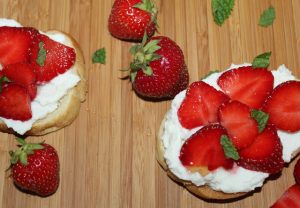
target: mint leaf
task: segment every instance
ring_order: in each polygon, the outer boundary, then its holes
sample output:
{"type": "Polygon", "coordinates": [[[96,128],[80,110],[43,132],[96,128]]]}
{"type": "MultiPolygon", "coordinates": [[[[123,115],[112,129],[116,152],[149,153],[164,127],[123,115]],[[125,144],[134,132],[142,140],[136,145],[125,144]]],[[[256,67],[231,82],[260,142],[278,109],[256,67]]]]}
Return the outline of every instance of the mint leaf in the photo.
{"type": "Polygon", "coordinates": [[[259,134],[260,133],[264,131],[262,130],[264,130],[269,118],[269,114],[266,113],[262,111],[258,110],[255,110],[255,109],[251,111],[251,117],[253,118],[257,121],[258,125],[259,134]]]}
{"type": "Polygon", "coordinates": [[[238,160],[240,158],[238,153],[235,147],[231,141],[228,137],[229,136],[223,135],[221,137],[221,142],[220,142],[223,148],[226,158],[232,158],[234,160],[238,160]]]}
{"type": "Polygon", "coordinates": [[[255,68],[265,68],[269,66],[270,62],[270,60],[271,52],[268,52],[261,54],[256,57],[255,58],[252,63],[252,67],[255,68]]]}
{"type": "Polygon", "coordinates": [[[207,78],[211,75],[215,73],[221,72],[218,70],[212,70],[214,71],[209,71],[208,74],[207,74],[203,77],[200,79],[203,80],[207,78]]]}
{"type": "Polygon", "coordinates": [[[215,23],[219,25],[220,27],[224,22],[228,17],[229,17],[234,6],[234,0],[213,0],[211,1],[212,11],[214,18],[215,23]]]}
{"type": "Polygon", "coordinates": [[[0,79],[0,94],[2,91],[2,84],[5,82],[10,82],[10,81],[6,76],[2,76],[0,79]]]}
{"type": "Polygon", "coordinates": [[[94,63],[98,63],[105,64],[106,60],[106,52],[105,48],[102,48],[94,52],[92,59],[93,64],[94,63]]]}
{"type": "Polygon", "coordinates": [[[260,17],[259,24],[259,25],[263,27],[267,27],[272,24],[276,17],[276,15],[275,10],[273,6],[271,6],[263,12],[260,17]]]}
{"type": "Polygon", "coordinates": [[[39,42],[39,49],[38,56],[36,60],[36,63],[40,66],[44,66],[44,64],[46,57],[46,53],[47,53],[45,49],[43,48],[44,44],[43,42],[39,42]]]}

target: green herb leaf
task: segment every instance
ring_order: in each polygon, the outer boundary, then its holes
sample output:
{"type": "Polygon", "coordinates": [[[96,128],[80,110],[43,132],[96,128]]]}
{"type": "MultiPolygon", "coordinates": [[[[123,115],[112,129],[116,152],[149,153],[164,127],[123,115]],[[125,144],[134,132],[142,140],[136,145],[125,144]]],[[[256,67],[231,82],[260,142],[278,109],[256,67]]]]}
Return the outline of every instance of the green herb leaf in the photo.
{"type": "Polygon", "coordinates": [[[238,160],[240,158],[238,153],[235,147],[231,141],[228,137],[229,136],[223,135],[221,137],[221,142],[220,142],[223,148],[226,158],[231,158],[235,160],[238,160]]]}
{"type": "Polygon", "coordinates": [[[251,111],[251,117],[253,118],[257,121],[258,125],[259,134],[260,133],[264,131],[262,130],[264,130],[269,118],[269,114],[266,113],[262,111],[258,110],[255,110],[255,109],[251,111]]]}
{"type": "Polygon", "coordinates": [[[102,48],[94,52],[92,59],[92,63],[98,63],[105,64],[106,60],[106,52],[105,48],[102,48]]]}
{"type": "Polygon", "coordinates": [[[209,71],[208,74],[207,74],[202,78],[200,79],[203,80],[207,78],[211,75],[217,73],[221,72],[219,70],[215,70],[213,71],[209,71]]]}
{"type": "Polygon", "coordinates": [[[2,91],[2,84],[5,82],[10,82],[10,81],[6,76],[2,76],[0,79],[0,94],[2,91]]]}
{"type": "Polygon", "coordinates": [[[215,23],[219,25],[220,27],[224,22],[228,17],[229,17],[234,6],[235,1],[233,0],[213,0],[211,1],[212,11],[214,18],[215,23]]]}
{"type": "Polygon", "coordinates": [[[255,68],[265,68],[269,66],[270,62],[270,60],[271,52],[268,52],[261,54],[256,57],[255,58],[252,63],[252,67],[255,68]]]}
{"type": "Polygon", "coordinates": [[[46,50],[44,48],[44,44],[43,42],[39,42],[39,49],[38,56],[36,60],[36,63],[40,66],[44,66],[46,58],[46,54],[47,54],[46,50]]]}
{"type": "Polygon", "coordinates": [[[271,6],[263,12],[260,17],[259,24],[260,26],[265,27],[266,27],[272,24],[276,17],[276,15],[275,10],[273,6],[271,6]]]}

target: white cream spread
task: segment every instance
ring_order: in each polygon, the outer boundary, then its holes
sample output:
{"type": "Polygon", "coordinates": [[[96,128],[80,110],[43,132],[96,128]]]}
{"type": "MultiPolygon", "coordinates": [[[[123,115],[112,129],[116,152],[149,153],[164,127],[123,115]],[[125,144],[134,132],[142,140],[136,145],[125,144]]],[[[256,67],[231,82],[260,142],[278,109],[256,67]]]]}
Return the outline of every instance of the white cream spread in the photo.
{"type": "MultiPolygon", "coordinates": [[[[0,117],[0,118],[7,126],[11,128],[16,132],[21,135],[25,133],[32,128],[33,123],[45,117],[50,113],[54,111],[59,107],[61,98],[62,98],[67,94],[68,90],[72,89],[80,81],[80,77],[76,73],[72,66],[70,69],[54,78],[49,82],[45,84],[38,86],[36,98],[31,102],[32,118],[26,121],[19,121],[0,117]]],[[[71,46],[69,42],[63,34],[59,33],[50,35],[43,33],[52,39],[58,42],[66,45],[71,46]]],[[[21,27],[22,25],[14,20],[8,19],[0,19],[0,26],[8,26],[21,27]]]]}
{"type": "MultiPolygon", "coordinates": [[[[165,153],[164,156],[169,169],[180,179],[190,181],[196,185],[199,186],[206,184],[215,190],[227,193],[248,192],[253,190],[257,187],[262,187],[264,180],[270,175],[266,173],[248,170],[244,168],[235,165],[233,169],[228,171],[221,167],[211,172],[207,176],[202,176],[197,172],[192,173],[183,166],[179,158],[181,147],[186,140],[201,127],[189,130],[182,127],[178,119],[177,112],[186,95],[186,91],[184,90],[177,95],[172,102],[171,108],[167,114],[164,126],[164,131],[162,137],[162,142],[165,149],[165,153]]],[[[300,147],[300,131],[293,134],[281,131],[277,131],[283,146],[283,160],[288,163],[291,159],[293,152],[300,147]]],[[[290,80],[295,80],[295,78],[287,68],[282,64],[278,69],[272,72],[274,79],[274,87],[283,82],[290,80]]],[[[201,81],[203,81],[217,89],[217,90],[221,90],[217,84],[217,79],[223,72],[218,73],[213,73],[208,77],[201,81]]],[[[238,65],[231,65],[230,69],[250,65],[249,63],[238,65]]]]}

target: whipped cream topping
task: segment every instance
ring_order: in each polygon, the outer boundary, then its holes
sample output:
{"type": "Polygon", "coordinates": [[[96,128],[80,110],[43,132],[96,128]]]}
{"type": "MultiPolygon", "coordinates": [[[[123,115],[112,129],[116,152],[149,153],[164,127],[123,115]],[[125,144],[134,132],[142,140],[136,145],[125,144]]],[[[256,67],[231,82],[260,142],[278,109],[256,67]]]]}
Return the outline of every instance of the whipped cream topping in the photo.
{"type": "MultiPolygon", "coordinates": [[[[177,116],[177,112],[186,95],[186,89],[177,95],[172,102],[171,108],[167,114],[164,126],[164,130],[161,138],[165,151],[164,157],[171,172],[179,178],[183,180],[189,181],[198,186],[206,184],[215,190],[227,193],[248,192],[253,190],[257,187],[262,187],[264,180],[270,175],[267,173],[252,171],[235,165],[233,169],[227,170],[221,167],[211,172],[207,175],[203,176],[198,172],[191,172],[183,166],[179,158],[181,148],[185,141],[194,133],[202,127],[198,127],[191,130],[186,129],[182,127],[177,116]]],[[[300,146],[300,131],[292,134],[278,130],[278,134],[283,146],[283,159],[286,163],[290,161],[295,150],[297,150],[300,146]]],[[[286,81],[296,79],[284,65],[282,65],[276,70],[272,71],[274,78],[274,87],[286,81]]],[[[222,72],[212,74],[208,77],[202,80],[216,89],[221,90],[217,83],[217,81],[222,72]]],[[[227,70],[244,66],[250,66],[249,62],[244,64],[238,65],[232,64],[230,68],[227,70]]]]}
{"type": "MultiPolygon", "coordinates": [[[[26,121],[20,121],[16,120],[8,119],[1,117],[0,118],[8,127],[13,129],[16,132],[21,135],[25,133],[32,128],[33,124],[37,121],[44,118],[49,114],[53,112],[58,108],[60,104],[60,100],[67,94],[69,90],[76,86],[80,79],[75,70],[73,66],[68,70],[64,73],[57,76],[47,83],[42,85],[38,85],[37,90],[37,95],[35,99],[31,102],[32,118],[26,121]]],[[[66,39],[64,35],[60,33],[51,34],[47,34],[40,31],[43,34],[47,35],[51,39],[58,42],[66,45],[71,46],[70,42],[66,39]]],[[[22,27],[22,25],[16,21],[11,19],[0,19],[0,27],[3,26],[22,27]]],[[[0,64],[0,68],[2,67],[0,64]]]]}

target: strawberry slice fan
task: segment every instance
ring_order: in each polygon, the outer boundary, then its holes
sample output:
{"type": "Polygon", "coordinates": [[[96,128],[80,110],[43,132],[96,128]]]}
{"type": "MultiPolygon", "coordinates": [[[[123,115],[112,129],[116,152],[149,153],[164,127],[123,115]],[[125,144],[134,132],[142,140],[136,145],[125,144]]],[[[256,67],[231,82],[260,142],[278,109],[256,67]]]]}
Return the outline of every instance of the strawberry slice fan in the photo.
{"type": "Polygon", "coordinates": [[[25,121],[32,118],[31,101],[34,100],[37,94],[37,87],[50,81],[57,76],[64,73],[74,65],[76,57],[74,49],[59,43],[42,34],[37,30],[33,28],[23,27],[5,27],[0,27],[0,61],[2,68],[0,71],[0,117],[16,120],[25,121]]]}
{"type": "Polygon", "coordinates": [[[300,82],[295,80],[282,83],[274,88],[274,78],[271,72],[265,68],[255,68],[251,66],[247,66],[228,70],[218,78],[217,83],[221,90],[218,90],[202,81],[195,82],[190,85],[186,92],[186,96],[178,110],[177,114],[181,125],[185,128],[190,130],[202,126],[199,130],[186,140],[181,149],[180,154],[180,159],[183,165],[190,170],[192,168],[207,167],[210,172],[220,167],[228,170],[232,168],[234,163],[239,166],[249,170],[257,171],[272,174],[278,173],[284,168],[283,153],[283,147],[277,133],[278,130],[290,133],[294,133],[300,130],[300,82]]]}

